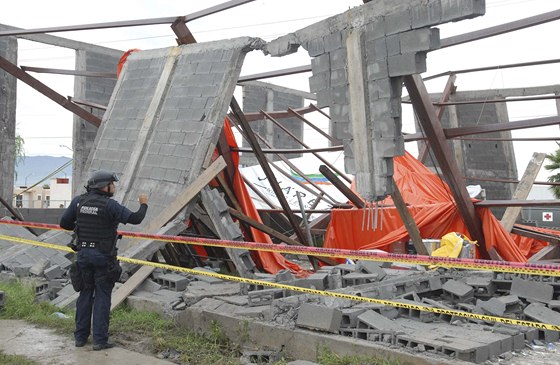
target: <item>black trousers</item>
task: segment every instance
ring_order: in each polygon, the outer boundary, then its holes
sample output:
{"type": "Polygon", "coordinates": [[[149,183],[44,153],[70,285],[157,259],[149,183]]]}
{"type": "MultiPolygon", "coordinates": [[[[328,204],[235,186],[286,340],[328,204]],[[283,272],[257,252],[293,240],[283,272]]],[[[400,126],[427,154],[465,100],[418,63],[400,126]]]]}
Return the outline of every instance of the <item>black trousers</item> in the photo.
{"type": "Polygon", "coordinates": [[[114,280],[108,274],[109,269],[114,262],[114,257],[110,255],[102,253],[96,249],[92,248],[82,248],[78,253],[77,261],[82,273],[84,281],[84,287],[80,293],[76,304],[75,331],[75,340],[81,342],[86,342],[91,332],[93,333],[93,344],[106,344],[108,340],[108,335],[111,300],[111,295],[114,284],[114,280]]]}

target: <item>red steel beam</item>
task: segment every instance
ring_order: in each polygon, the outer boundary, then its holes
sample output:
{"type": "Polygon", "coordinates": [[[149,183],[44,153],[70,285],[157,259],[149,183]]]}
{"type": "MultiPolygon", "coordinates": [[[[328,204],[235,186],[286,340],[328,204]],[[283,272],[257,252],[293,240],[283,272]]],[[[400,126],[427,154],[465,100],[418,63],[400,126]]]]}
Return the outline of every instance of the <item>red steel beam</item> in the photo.
{"type": "Polygon", "coordinates": [[[480,250],[483,257],[487,257],[488,253],[486,250],[484,236],[480,219],[476,214],[474,206],[468,194],[465,181],[462,176],[456,161],[453,158],[454,155],[447,141],[443,130],[422,79],[419,75],[404,76],[404,82],[408,91],[420,123],[422,126],[435,157],[449,186],[460,214],[470,234],[471,238],[478,241],[480,250]]]}
{"type": "Polygon", "coordinates": [[[560,9],[526,18],[475,31],[441,39],[440,48],[444,48],[478,40],[506,33],[542,24],[560,19],[560,9]]]}
{"type": "Polygon", "coordinates": [[[255,0],[232,0],[206,9],[183,16],[179,16],[122,21],[65,26],[57,27],[15,30],[0,31],[0,36],[14,36],[32,34],[49,33],[86,30],[111,28],[128,27],[165,24],[171,24],[177,21],[187,22],[206,16],[210,15],[241,5],[254,1],[255,0]]]}
{"type": "Polygon", "coordinates": [[[70,111],[97,127],[99,127],[101,123],[101,119],[85,110],[72,102],[30,75],[3,57],[0,57],[0,67],[7,72],[33,88],[60,105],[70,111]]]}

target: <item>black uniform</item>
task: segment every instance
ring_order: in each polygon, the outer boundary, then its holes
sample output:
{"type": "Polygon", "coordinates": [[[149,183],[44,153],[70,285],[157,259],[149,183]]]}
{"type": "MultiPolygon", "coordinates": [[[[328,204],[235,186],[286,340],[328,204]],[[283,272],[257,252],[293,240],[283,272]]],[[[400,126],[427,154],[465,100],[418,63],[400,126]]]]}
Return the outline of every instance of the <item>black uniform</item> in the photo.
{"type": "Polygon", "coordinates": [[[89,192],[74,198],[61,218],[60,225],[64,229],[76,231],[78,252],[77,263],[84,281],[84,287],[81,291],[76,306],[76,325],[75,336],[76,346],[82,346],[86,343],[92,329],[92,315],[93,317],[93,335],[94,349],[108,345],[108,331],[112,289],[120,274],[120,268],[116,259],[116,252],[117,228],[120,223],[138,224],[142,222],[147,210],[147,204],[142,204],[139,210],[134,213],[109,197],[113,194],[91,189],[89,192]]]}

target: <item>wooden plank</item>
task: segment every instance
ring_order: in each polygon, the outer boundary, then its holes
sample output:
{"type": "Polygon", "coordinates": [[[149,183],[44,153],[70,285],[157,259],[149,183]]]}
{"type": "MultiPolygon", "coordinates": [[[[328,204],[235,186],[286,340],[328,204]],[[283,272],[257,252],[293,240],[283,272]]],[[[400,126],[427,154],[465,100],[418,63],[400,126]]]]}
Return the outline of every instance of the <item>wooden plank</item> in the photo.
{"type": "MultiPolygon", "coordinates": [[[[216,175],[226,167],[224,159],[220,156],[204,171],[163,211],[148,224],[145,228],[145,232],[153,232],[158,230],[177,215],[216,175]]],[[[141,281],[134,281],[127,285],[130,279],[113,294],[112,305],[111,309],[122,302],[153,270],[153,268],[144,266],[135,273],[132,277],[142,278],[141,281]],[[141,269],[141,274],[136,276],[141,269]]],[[[141,251],[144,253],[148,252],[155,253],[166,243],[158,241],[149,241],[143,243],[142,247],[149,247],[149,251],[141,251]]],[[[134,246],[135,252],[139,252],[138,246],[134,246]]]]}
{"type": "Polygon", "coordinates": [[[423,243],[421,235],[419,230],[412,216],[409,211],[401,194],[393,178],[393,191],[391,194],[392,199],[399,214],[407,230],[411,240],[418,254],[423,255],[429,256],[430,255],[427,249],[423,243]]]}
{"type": "MultiPolygon", "coordinates": [[[[267,226],[259,222],[232,208],[229,208],[229,211],[232,216],[269,235],[289,245],[300,246],[305,246],[297,241],[287,236],[286,236],[270,227],[267,226]]],[[[329,258],[324,257],[315,257],[316,259],[325,263],[328,265],[335,266],[339,263],[329,258]]]]}
{"type": "Polygon", "coordinates": [[[542,260],[557,259],[560,253],[560,246],[554,244],[550,244],[542,249],[531,257],[529,258],[528,262],[530,263],[534,263],[542,260]]]}
{"type": "MultiPolygon", "coordinates": [[[[530,160],[522,178],[521,179],[511,199],[520,200],[526,200],[531,189],[541,167],[546,155],[543,153],[537,153],[535,152],[530,160]]],[[[501,224],[507,232],[511,232],[512,229],[518,216],[521,211],[521,207],[508,207],[505,211],[503,216],[500,222],[501,224]]]]}
{"type": "Polygon", "coordinates": [[[220,156],[205,170],[172,202],[169,205],[165,210],[161,212],[159,216],[154,218],[146,228],[145,231],[150,232],[157,230],[177,215],[198,193],[214,179],[216,175],[226,167],[224,159],[220,156]]]}
{"type": "Polygon", "coordinates": [[[143,266],[135,273],[112,295],[111,302],[111,311],[125,300],[145,279],[149,277],[152,272],[154,271],[155,267],[151,266],[143,266]]]}

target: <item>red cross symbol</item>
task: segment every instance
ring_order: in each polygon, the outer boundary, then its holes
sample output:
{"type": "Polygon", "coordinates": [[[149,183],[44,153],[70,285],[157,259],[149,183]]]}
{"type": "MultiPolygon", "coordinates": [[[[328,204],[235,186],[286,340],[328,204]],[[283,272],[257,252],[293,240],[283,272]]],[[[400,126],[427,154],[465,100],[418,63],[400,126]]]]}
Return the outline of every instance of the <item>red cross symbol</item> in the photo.
{"type": "Polygon", "coordinates": [[[550,213],[546,213],[544,216],[544,219],[548,220],[552,218],[552,217],[550,213]]]}

